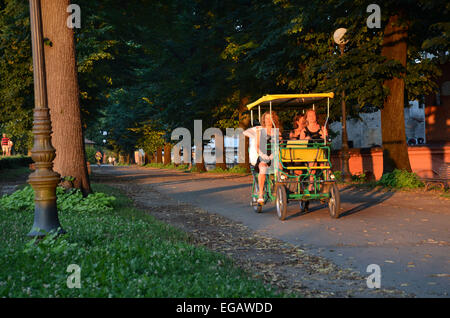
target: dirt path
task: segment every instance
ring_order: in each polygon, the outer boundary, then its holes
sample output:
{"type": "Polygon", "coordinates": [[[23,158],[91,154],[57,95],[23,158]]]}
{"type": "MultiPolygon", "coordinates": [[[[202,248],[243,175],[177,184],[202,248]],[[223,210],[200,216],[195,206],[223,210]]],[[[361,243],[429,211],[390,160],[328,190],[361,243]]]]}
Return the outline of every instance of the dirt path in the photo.
{"type": "Polygon", "coordinates": [[[154,185],[146,183],[145,179],[121,178],[119,170],[110,170],[106,173],[98,174],[94,179],[121,189],[131,197],[139,208],[146,210],[152,215],[161,220],[177,227],[189,233],[196,244],[205,246],[215,251],[226,254],[233,258],[237,264],[245,268],[256,276],[286,292],[293,292],[309,297],[412,297],[415,296],[396,289],[383,288],[379,289],[369,289],[366,284],[366,278],[353,269],[340,267],[325,257],[317,256],[310,252],[308,248],[301,248],[293,244],[259,233],[240,223],[190,204],[183,203],[159,192],[154,185]]]}
{"type": "MultiPolygon", "coordinates": [[[[19,186],[25,184],[28,177],[28,175],[23,175],[12,181],[4,181],[0,179],[0,198],[4,195],[13,193],[19,186]]],[[[0,172],[0,176],[1,178],[1,174],[0,172]]]]}

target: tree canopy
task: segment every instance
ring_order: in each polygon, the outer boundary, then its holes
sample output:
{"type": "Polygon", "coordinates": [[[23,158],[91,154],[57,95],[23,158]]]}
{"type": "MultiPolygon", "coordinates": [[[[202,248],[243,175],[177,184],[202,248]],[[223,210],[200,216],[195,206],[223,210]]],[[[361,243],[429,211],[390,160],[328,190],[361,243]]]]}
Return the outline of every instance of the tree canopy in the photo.
{"type": "MultiPolygon", "coordinates": [[[[276,93],[300,93],[332,91],[337,93],[332,105],[332,119],[340,120],[340,92],[344,91],[349,115],[357,117],[360,112],[372,111],[382,108],[389,91],[383,84],[394,77],[402,77],[405,82],[407,100],[419,98],[436,90],[435,80],[440,74],[439,64],[448,61],[450,24],[445,17],[449,15],[450,4],[443,0],[430,1],[420,0],[382,1],[381,8],[381,29],[367,27],[366,20],[369,15],[366,8],[373,1],[355,0],[333,0],[317,1],[295,0],[240,0],[234,1],[204,0],[169,0],[165,1],[135,0],[128,1],[126,6],[111,0],[93,2],[80,0],[81,14],[81,28],[75,31],[81,104],[86,137],[102,144],[105,138],[109,147],[122,152],[130,152],[149,135],[145,128],[151,123],[159,123],[158,131],[170,132],[175,127],[193,128],[193,119],[203,119],[203,127],[237,127],[244,118],[242,105],[265,94],[276,93]],[[381,53],[385,25],[392,15],[400,15],[400,22],[408,26],[406,67],[395,61],[386,59],[381,53]],[[332,38],[333,31],[340,27],[348,28],[346,37],[349,41],[342,57],[332,38]]],[[[15,134],[25,136],[31,125],[32,93],[32,78],[28,7],[22,0],[0,0],[0,97],[0,127],[15,134]]]]}

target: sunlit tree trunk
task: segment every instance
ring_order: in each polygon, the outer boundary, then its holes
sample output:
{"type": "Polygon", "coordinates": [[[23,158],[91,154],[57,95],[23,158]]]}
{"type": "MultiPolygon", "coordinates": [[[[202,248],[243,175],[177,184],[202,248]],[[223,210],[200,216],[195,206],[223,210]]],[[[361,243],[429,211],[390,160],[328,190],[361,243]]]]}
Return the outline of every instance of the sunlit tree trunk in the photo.
{"type": "Polygon", "coordinates": [[[56,150],[56,157],[54,161],[54,169],[63,176],[70,176],[75,177],[74,186],[81,189],[84,195],[91,192],[90,183],[87,169],[81,118],[74,38],[73,29],[67,27],[67,19],[69,15],[66,10],[70,4],[70,0],[46,0],[41,2],[42,8],[43,36],[49,40],[45,46],[45,59],[48,94],[48,101],[52,124],[52,143],[56,150]]]}
{"type": "MultiPolygon", "coordinates": [[[[246,114],[244,114],[247,110],[246,106],[249,102],[250,101],[249,97],[245,97],[241,99],[239,107],[239,128],[243,129],[244,130],[248,129],[251,123],[250,122],[250,117],[246,114]]],[[[244,153],[244,158],[240,158],[239,159],[239,154],[238,156],[240,163],[238,164],[248,172],[250,172],[250,164],[248,148],[249,148],[249,138],[245,137],[244,153]],[[240,161],[244,159],[243,162],[240,161]]]]}
{"type": "Polygon", "coordinates": [[[215,136],[216,159],[216,163],[215,167],[220,169],[225,170],[227,169],[226,162],[225,141],[224,136],[222,133],[222,136],[215,136]],[[222,162],[217,162],[220,152],[222,153],[222,162]]]}
{"type": "MultiPolygon", "coordinates": [[[[394,78],[385,82],[384,85],[390,89],[390,93],[385,102],[381,114],[382,141],[383,145],[383,174],[391,172],[395,169],[403,169],[411,172],[411,169],[406,141],[404,114],[404,98],[405,84],[404,79],[398,78],[394,78]]],[[[406,66],[407,52],[407,45],[406,40],[408,35],[408,31],[407,27],[398,25],[399,16],[390,16],[389,21],[385,28],[384,33],[383,45],[381,54],[389,60],[394,60],[398,61],[404,66],[406,66]]]]}
{"type": "Polygon", "coordinates": [[[158,147],[156,153],[156,163],[162,163],[162,147],[158,147]]]}
{"type": "Polygon", "coordinates": [[[171,164],[171,151],[172,147],[169,143],[164,146],[164,164],[167,165],[171,164]]]}

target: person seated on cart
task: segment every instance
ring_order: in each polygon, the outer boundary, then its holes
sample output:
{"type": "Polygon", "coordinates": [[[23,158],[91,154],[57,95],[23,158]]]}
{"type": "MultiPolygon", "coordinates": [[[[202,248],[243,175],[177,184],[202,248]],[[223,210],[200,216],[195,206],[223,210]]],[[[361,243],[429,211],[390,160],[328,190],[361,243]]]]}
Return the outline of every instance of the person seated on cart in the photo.
{"type": "MultiPolygon", "coordinates": [[[[301,134],[300,135],[300,139],[304,139],[311,140],[317,140],[321,139],[322,140],[327,137],[327,130],[325,126],[321,126],[317,121],[316,111],[310,108],[306,113],[306,125],[301,134]]],[[[314,175],[317,171],[312,169],[310,177],[310,184],[308,189],[310,192],[313,191],[313,185],[314,175]]],[[[308,164],[310,167],[316,165],[321,165],[321,163],[313,162],[309,162],[308,164]]]]}
{"type": "Polygon", "coordinates": [[[256,136],[256,148],[258,153],[258,157],[255,166],[255,170],[258,174],[258,188],[259,190],[257,203],[261,205],[264,204],[264,188],[265,180],[268,168],[270,163],[273,158],[273,155],[270,148],[270,140],[272,136],[275,132],[274,129],[278,127],[278,137],[281,138],[280,126],[279,121],[278,115],[273,111],[271,112],[266,112],[262,115],[261,120],[261,124],[262,126],[258,128],[256,136]],[[262,149],[262,145],[267,144],[266,150],[264,152],[262,149]],[[261,139],[265,137],[265,140],[261,139]]]}
{"type": "Polygon", "coordinates": [[[307,124],[305,116],[299,114],[295,116],[293,122],[294,130],[291,131],[289,135],[289,139],[292,140],[299,140],[300,138],[301,133],[303,132],[307,124]]]}
{"type": "Polygon", "coordinates": [[[306,113],[306,123],[305,127],[301,133],[300,135],[300,139],[311,139],[315,140],[320,139],[324,139],[327,135],[327,131],[325,126],[321,126],[317,121],[317,118],[315,110],[311,109],[309,109],[306,113]]]}
{"type": "MultiPolygon", "coordinates": [[[[300,137],[305,128],[307,124],[306,120],[306,116],[301,114],[299,114],[294,117],[293,124],[294,130],[291,131],[289,135],[289,140],[298,140],[302,139],[300,137]]],[[[301,162],[294,162],[296,163],[292,163],[292,165],[299,166],[305,166],[305,163],[301,162]]],[[[303,173],[302,170],[294,170],[293,173],[297,175],[301,175],[303,173]]]]}

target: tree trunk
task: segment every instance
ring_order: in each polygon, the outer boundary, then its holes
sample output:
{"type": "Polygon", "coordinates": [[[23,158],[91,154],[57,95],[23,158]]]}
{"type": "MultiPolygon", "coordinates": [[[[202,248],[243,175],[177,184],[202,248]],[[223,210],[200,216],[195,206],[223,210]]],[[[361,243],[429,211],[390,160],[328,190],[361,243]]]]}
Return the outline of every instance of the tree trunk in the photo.
{"type": "MultiPolygon", "coordinates": [[[[395,169],[403,169],[411,172],[411,170],[406,141],[404,114],[404,97],[405,83],[403,78],[394,78],[393,79],[385,81],[384,85],[390,89],[390,93],[384,103],[384,107],[381,111],[381,122],[383,150],[383,174],[391,172],[395,169]]],[[[381,54],[389,60],[396,60],[402,63],[406,67],[407,49],[407,27],[397,25],[399,16],[390,16],[389,21],[385,28],[384,33],[383,45],[381,54]]]]}
{"type": "Polygon", "coordinates": [[[172,147],[169,143],[164,146],[164,165],[168,165],[171,164],[171,151],[172,147]]]}
{"type": "Polygon", "coordinates": [[[196,171],[199,172],[204,172],[208,171],[206,169],[205,162],[203,161],[200,163],[195,163],[196,171]]]}
{"type": "Polygon", "coordinates": [[[162,147],[158,147],[156,153],[156,163],[162,163],[162,147]]]}
{"type": "Polygon", "coordinates": [[[216,159],[216,163],[215,167],[220,169],[225,170],[227,169],[226,162],[225,144],[224,140],[224,136],[222,133],[222,136],[215,136],[215,150],[216,154],[215,155],[216,159]],[[221,161],[223,162],[218,162],[221,161]]]}
{"type": "Polygon", "coordinates": [[[67,8],[70,4],[70,0],[46,0],[41,2],[42,9],[43,35],[50,40],[51,44],[44,46],[47,85],[48,89],[48,101],[52,125],[52,143],[56,151],[56,157],[54,161],[54,169],[62,176],[71,176],[75,178],[74,186],[80,189],[84,195],[92,192],[88,175],[81,119],[78,83],[73,29],[67,27],[66,22],[68,15],[67,8]]]}
{"type": "MultiPolygon", "coordinates": [[[[248,114],[244,115],[243,113],[247,110],[246,105],[250,102],[249,97],[245,97],[241,99],[239,107],[239,128],[241,128],[245,131],[250,125],[250,118],[248,114]]],[[[242,158],[241,157],[240,159],[238,154],[239,162],[239,166],[245,169],[245,171],[250,172],[250,164],[248,148],[249,148],[249,138],[245,136],[244,155],[244,162],[241,162],[242,158]]]]}

